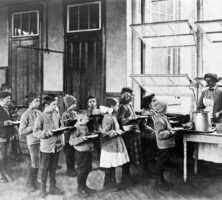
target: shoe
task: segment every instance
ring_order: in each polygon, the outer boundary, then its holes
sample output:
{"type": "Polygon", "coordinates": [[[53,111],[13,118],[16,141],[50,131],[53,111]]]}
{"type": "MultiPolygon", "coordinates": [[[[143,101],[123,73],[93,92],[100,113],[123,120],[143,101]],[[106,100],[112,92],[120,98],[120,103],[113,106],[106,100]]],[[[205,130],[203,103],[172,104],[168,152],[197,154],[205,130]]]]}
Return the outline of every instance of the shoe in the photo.
{"type": "Polygon", "coordinates": [[[5,175],[6,179],[10,182],[14,181],[14,178],[12,176],[7,173],[5,173],[5,175]]]}
{"type": "Polygon", "coordinates": [[[121,183],[117,184],[116,186],[118,190],[119,191],[128,189],[127,188],[127,187],[121,183]]]}
{"type": "Polygon", "coordinates": [[[109,192],[116,192],[120,190],[115,186],[112,184],[104,184],[103,189],[104,191],[109,192]]]}
{"type": "Polygon", "coordinates": [[[49,193],[53,195],[63,195],[65,192],[64,191],[60,189],[55,186],[51,187],[50,188],[49,193]]]}
{"type": "Polygon", "coordinates": [[[34,168],[33,177],[33,184],[35,189],[38,190],[40,187],[40,183],[38,181],[38,168],[34,168]]]}
{"type": "Polygon", "coordinates": [[[60,165],[58,165],[56,170],[58,170],[62,169],[62,166],[60,165]]]}
{"type": "Polygon", "coordinates": [[[6,177],[4,176],[6,175],[1,175],[0,180],[1,183],[7,183],[8,181],[6,177]]]}
{"type": "Polygon", "coordinates": [[[45,198],[47,195],[46,191],[40,191],[40,196],[41,198],[45,198]]]}
{"type": "Polygon", "coordinates": [[[92,194],[97,192],[97,190],[92,189],[87,186],[84,188],[89,194],[92,194]]]}
{"type": "Polygon", "coordinates": [[[66,174],[68,175],[66,176],[72,177],[76,177],[77,175],[76,171],[74,170],[67,170],[66,174]]]}
{"type": "Polygon", "coordinates": [[[171,184],[164,179],[161,179],[157,180],[157,181],[155,185],[156,189],[160,190],[169,191],[170,190],[171,184]]]}
{"type": "Polygon", "coordinates": [[[78,196],[81,198],[86,198],[90,196],[90,194],[84,189],[80,190],[78,190],[78,196]]]}

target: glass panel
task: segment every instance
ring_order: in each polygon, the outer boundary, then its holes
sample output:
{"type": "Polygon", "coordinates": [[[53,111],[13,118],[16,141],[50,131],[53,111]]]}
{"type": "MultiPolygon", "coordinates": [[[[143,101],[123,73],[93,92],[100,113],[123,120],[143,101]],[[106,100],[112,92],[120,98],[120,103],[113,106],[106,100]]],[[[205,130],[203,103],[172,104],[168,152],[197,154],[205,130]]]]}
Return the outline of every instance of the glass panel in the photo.
{"type": "Polygon", "coordinates": [[[12,25],[14,25],[13,30],[13,36],[19,36],[19,32],[21,35],[20,24],[21,26],[20,18],[20,14],[14,14],[13,16],[13,20],[14,24],[12,25]]]}
{"type": "Polygon", "coordinates": [[[98,29],[99,27],[100,16],[99,15],[99,4],[91,4],[90,7],[90,29],[98,29]]]}
{"type": "Polygon", "coordinates": [[[69,10],[69,31],[72,31],[80,29],[78,27],[78,17],[79,7],[70,7],[69,10]]]}
{"type": "Polygon", "coordinates": [[[22,35],[26,36],[29,35],[29,18],[30,14],[29,13],[26,13],[22,14],[22,35]]]}
{"type": "Polygon", "coordinates": [[[89,25],[88,21],[89,13],[89,8],[88,10],[89,6],[87,5],[83,5],[79,7],[79,14],[80,12],[79,17],[80,17],[79,21],[80,25],[79,23],[79,28],[80,30],[84,29],[88,29],[88,23],[89,25]]]}
{"type": "Polygon", "coordinates": [[[29,34],[31,35],[38,34],[38,26],[37,28],[38,24],[37,20],[38,22],[37,17],[37,12],[32,12],[34,13],[30,13],[30,33],[29,34]]]}

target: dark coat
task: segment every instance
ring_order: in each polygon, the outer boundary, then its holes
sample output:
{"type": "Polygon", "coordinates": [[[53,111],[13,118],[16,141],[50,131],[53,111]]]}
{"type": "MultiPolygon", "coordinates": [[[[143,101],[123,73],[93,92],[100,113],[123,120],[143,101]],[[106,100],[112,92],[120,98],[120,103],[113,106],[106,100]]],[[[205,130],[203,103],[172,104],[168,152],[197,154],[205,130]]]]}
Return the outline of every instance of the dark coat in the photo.
{"type": "Polygon", "coordinates": [[[7,139],[11,137],[13,133],[13,126],[6,126],[4,125],[4,121],[11,120],[11,116],[4,110],[2,106],[0,106],[0,138],[4,138],[7,139]]]}

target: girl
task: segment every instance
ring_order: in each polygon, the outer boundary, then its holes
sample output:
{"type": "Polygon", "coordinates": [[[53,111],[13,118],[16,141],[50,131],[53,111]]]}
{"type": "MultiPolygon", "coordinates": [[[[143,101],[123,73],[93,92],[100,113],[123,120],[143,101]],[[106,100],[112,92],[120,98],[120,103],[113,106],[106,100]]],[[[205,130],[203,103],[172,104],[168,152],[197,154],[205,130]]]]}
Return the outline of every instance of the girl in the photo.
{"type": "Polygon", "coordinates": [[[106,101],[106,106],[110,108],[104,116],[102,123],[101,145],[100,167],[101,167],[105,168],[105,172],[104,189],[121,189],[120,185],[117,185],[116,181],[115,172],[115,168],[124,164],[128,162],[129,162],[129,158],[127,150],[124,142],[121,136],[124,132],[121,130],[117,121],[116,115],[118,111],[119,105],[118,101],[114,100],[116,99],[109,98],[106,101]]]}

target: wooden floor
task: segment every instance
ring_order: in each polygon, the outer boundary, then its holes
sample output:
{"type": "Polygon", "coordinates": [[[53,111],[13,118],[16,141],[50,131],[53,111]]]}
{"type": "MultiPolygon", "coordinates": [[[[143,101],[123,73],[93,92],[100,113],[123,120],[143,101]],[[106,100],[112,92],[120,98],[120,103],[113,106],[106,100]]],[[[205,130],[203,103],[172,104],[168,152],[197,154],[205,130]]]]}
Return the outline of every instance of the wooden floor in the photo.
{"type": "MultiPolygon", "coordinates": [[[[181,167],[168,169],[165,174],[165,177],[174,184],[171,190],[166,192],[155,187],[155,179],[150,179],[145,175],[144,175],[140,169],[133,167],[133,179],[135,185],[124,191],[108,193],[102,191],[102,187],[104,175],[104,172],[99,170],[95,170],[90,173],[87,184],[92,188],[97,189],[97,193],[86,199],[91,200],[115,200],[113,199],[124,200],[173,200],[202,199],[200,200],[209,199],[222,199],[222,171],[219,166],[201,167],[197,176],[194,176],[190,164],[188,180],[187,184],[183,183],[181,167]]],[[[0,183],[0,200],[39,200],[39,191],[32,193],[25,192],[24,187],[27,175],[27,167],[28,159],[27,156],[23,158],[23,162],[16,163],[10,170],[12,175],[17,179],[13,182],[4,184],[0,183]]],[[[49,200],[78,200],[79,198],[76,193],[77,184],[76,182],[76,178],[70,178],[65,175],[65,166],[62,158],[60,162],[62,164],[63,168],[57,172],[57,185],[66,191],[64,196],[49,195],[44,199],[49,200]]],[[[121,171],[120,167],[117,171],[117,177],[119,181],[121,171]]],[[[97,163],[94,161],[94,167],[97,167],[97,163]]]]}

